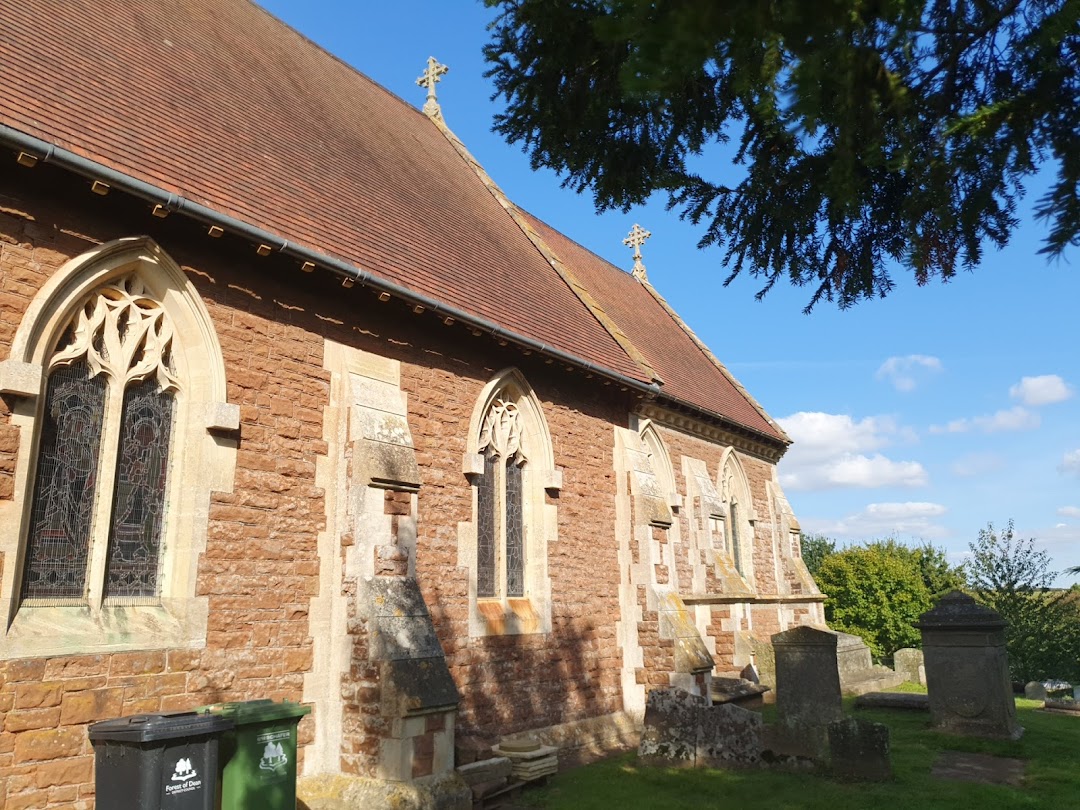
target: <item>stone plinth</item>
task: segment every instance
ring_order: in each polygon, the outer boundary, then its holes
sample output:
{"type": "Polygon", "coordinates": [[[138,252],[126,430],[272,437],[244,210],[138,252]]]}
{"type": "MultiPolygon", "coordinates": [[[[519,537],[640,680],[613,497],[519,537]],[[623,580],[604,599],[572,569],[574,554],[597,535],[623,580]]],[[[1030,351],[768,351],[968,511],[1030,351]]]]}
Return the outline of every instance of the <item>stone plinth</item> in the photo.
{"type": "Polygon", "coordinates": [[[923,614],[917,627],[921,630],[932,727],[943,731],[981,737],[1018,739],[1024,731],[1016,721],[1015,704],[1009,676],[1004,634],[1006,623],[997,613],[976,603],[973,598],[957,590],[943,597],[933,610],[923,614]]]}

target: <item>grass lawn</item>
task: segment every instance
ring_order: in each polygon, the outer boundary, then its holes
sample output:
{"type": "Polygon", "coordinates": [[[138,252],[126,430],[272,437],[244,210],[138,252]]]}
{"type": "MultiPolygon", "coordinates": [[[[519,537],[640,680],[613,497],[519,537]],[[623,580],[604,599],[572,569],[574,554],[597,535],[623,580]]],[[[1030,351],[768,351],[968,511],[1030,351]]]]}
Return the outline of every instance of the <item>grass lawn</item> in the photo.
{"type": "MultiPolygon", "coordinates": [[[[630,810],[634,808],[665,810],[704,808],[766,808],[770,810],[981,810],[1009,810],[1013,808],[1045,808],[1049,810],[1080,810],[1080,718],[1035,712],[1042,703],[1017,699],[1018,717],[1026,732],[1019,742],[994,742],[952,736],[929,731],[927,713],[878,710],[854,710],[849,700],[844,703],[853,717],[884,723],[890,727],[894,781],[887,783],[843,783],[822,775],[756,771],[680,770],[638,766],[635,754],[628,754],[561,774],[543,788],[525,791],[518,803],[548,810],[630,810]],[[931,764],[942,750],[977,752],[1021,759],[1026,762],[1025,786],[1018,788],[930,779],[931,764]]],[[[771,721],[772,707],[766,707],[766,722],[771,721]]]]}

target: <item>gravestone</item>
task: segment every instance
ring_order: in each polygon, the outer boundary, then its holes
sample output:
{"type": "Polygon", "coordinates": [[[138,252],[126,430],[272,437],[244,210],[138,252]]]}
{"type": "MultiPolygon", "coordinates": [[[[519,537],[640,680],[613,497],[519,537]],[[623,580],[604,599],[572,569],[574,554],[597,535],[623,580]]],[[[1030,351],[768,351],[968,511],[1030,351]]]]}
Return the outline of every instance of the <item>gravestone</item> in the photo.
{"type": "Polygon", "coordinates": [[[776,658],[776,702],[779,722],[786,726],[826,726],[830,723],[843,718],[840,678],[837,663],[838,633],[807,626],[802,626],[771,636],[776,658]]]}
{"type": "Polygon", "coordinates": [[[817,758],[824,754],[828,746],[827,729],[830,723],[843,719],[840,676],[837,661],[838,633],[804,625],[772,636],[776,665],[776,700],[778,724],[771,744],[782,753],[817,758]]]}
{"type": "Polygon", "coordinates": [[[1048,697],[1046,688],[1043,684],[1037,681],[1032,681],[1025,684],[1024,691],[1024,698],[1031,700],[1045,701],[1048,697]]]}
{"type": "Polygon", "coordinates": [[[745,709],[760,709],[763,704],[763,695],[770,691],[769,687],[760,685],[744,678],[715,677],[711,678],[711,702],[715,705],[730,703],[745,709]]]}
{"type": "Polygon", "coordinates": [[[870,692],[855,698],[855,708],[860,709],[868,708],[873,709],[893,709],[913,711],[929,711],[929,702],[928,695],[921,693],[895,692],[870,692]]]}
{"type": "Polygon", "coordinates": [[[761,759],[763,722],[760,715],[732,704],[710,705],[701,697],[677,688],[653,690],[649,693],[638,757],[646,764],[680,767],[746,768],[756,766],[761,759]]]}
{"type": "Polygon", "coordinates": [[[892,777],[888,727],[882,724],[849,718],[829,724],[828,731],[830,758],[830,768],[833,774],[841,778],[868,781],[889,781],[892,777]]]}
{"type": "Polygon", "coordinates": [[[997,613],[976,603],[973,598],[959,591],[953,591],[941,599],[935,608],[921,615],[918,627],[922,636],[932,727],[943,731],[980,737],[1018,739],[1024,730],[1018,725],[1008,666],[1004,634],[1006,623],[997,613]]]}
{"type": "Polygon", "coordinates": [[[762,753],[762,738],[763,720],[760,714],[732,703],[709,706],[701,717],[695,765],[699,767],[722,768],[745,768],[759,765],[762,753]]]}
{"type": "Polygon", "coordinates": [[[639,758],[647,764],[655,764],[691,767],[695,764],[698,732],[698,716],[707,704],[705,698],[677,688],[665,689],[653,689],[648,693],[643,729],[639,746],[639,758]]]}
{"type": "Polygon", "coordinates": [[[915,648],[901,648],[894,653],[894,671],[907,682],[918,684],[925,686],[926,680],[923,651],[915,648]]]}

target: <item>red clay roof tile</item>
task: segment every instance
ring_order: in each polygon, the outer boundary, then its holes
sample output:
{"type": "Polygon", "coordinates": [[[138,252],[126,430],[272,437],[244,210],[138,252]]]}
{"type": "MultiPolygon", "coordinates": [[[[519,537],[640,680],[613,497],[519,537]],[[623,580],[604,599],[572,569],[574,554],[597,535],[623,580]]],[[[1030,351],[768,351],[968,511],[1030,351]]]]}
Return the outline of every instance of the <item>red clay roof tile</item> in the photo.
{"type": "Polygon", "coordinates": [[[614,319],[664,381],[661,394],[735,422],[774,439],[786,441],[786,437],[757,405],[743,392],[726,371],[705,354],[686,330],[641,282],[534,217],[530,217],[531,223],[560,258],[568,263],[610,317],[614,319]]]}
{"type": "MultiPolygon", "coordinates": [[[[247,0],[96,0],[0,0],[0,123],[352,265],[627,377],[646,382],[652,378],[552,267],[445,136],[425,116],[247,0]]],[[[685,334],[674,319],[636,281],[540,223],[538,229],[665,381],[665,394],[778,439],[783,436],[685,334]]]]}

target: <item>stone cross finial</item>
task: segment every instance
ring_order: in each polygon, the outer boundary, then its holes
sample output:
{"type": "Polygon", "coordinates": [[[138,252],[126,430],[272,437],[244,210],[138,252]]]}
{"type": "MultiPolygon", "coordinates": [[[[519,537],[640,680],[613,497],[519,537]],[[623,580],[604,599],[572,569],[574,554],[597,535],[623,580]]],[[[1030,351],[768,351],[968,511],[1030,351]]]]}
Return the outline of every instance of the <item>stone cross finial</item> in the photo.
{"type": "Polygon", "coordinates": [[[424,73],[416,81],[416,85],[427,88],[427,98],[423,107],[423,112],[430,117],[441,117],[441,109],[437,101],[436,92],[436,84],[440,81],[442,76],[448,72],[449,68],[445,65],[439,63],[435,57],[429,56],[424,73]]]}
{"type": "Polygon", "coordinates": [[[646,280],[646,269],[641,260],[642,258],[641,247],[647,239],[651,237],[651,233],[635,223],[628,235],[622,243],[634,249],[633,255],[634,263],[632,270],[632,275],[637,278],[642,280],[646,280]]]}

